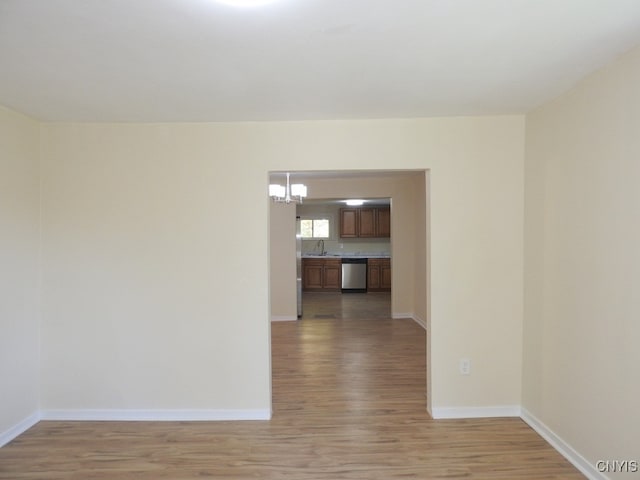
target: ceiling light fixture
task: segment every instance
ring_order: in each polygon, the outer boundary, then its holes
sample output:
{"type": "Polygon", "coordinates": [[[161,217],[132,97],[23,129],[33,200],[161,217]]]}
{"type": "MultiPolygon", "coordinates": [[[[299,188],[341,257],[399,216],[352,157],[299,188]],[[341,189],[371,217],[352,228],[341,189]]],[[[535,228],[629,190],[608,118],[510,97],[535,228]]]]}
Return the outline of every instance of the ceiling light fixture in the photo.
{"type": "Polygon", "coordinates": [[[278,0],[215,0],[219,3],[233,7],[242,8],[249,8],[258,7],[270,4],[275,2],[278,0]]]}
{"type": "Polygon", "coordinates": [[[303,198],[307,197],[307,187],[303,184],[290,184],[290,173],[286,172],[286,187],[278,184],[269,184],[269,195],[275,203],[302,203],[303,198]]]}
{"type": "Polygon", "coordinates": [[[364,204],[365,202],[364,200],[360,199],[347,199],[349,200],[345,200],[346,205],[351,206],[360,206],[364,204]]]}

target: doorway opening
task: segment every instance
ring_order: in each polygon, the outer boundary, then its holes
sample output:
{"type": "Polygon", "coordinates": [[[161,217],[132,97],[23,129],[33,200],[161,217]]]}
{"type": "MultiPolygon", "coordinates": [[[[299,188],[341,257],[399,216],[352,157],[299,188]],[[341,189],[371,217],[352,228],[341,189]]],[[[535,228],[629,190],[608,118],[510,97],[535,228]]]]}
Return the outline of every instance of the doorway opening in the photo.
{"type": "MultiPolygon", "coordinates": [[[[317,289],[304,289],[302,316],[298,318],[296,304],[296,218],[301,207],[294,204],[270,204],[270,297],[272,322],[283,320],[291,321],[287,327],[272,323],[272,350],[274,346],[274,335],[284,330],[292,330],[301,335],[310,331],[310,325],[335,331],[349,318],[362,317],[366,320],[360,332],[366,336],[368,321],[377,323],[380,328],[385,321],[388,327],[408,323],[424,332],[428,323],[428,294],[429,290],[428,259],[428,170],[375,170],[371,171],[336,171],[290,172],[293,181],[307,185],[308,197],[304,201],[302,211],[312,211],[318,205],[339,199],[358,198],[386,200],[390,209],[389,238],[378,245],[378,253],[388,247],[391,268],[387,271],[391,287],[389,292],[342,293],[342,284],[331,283],[331,276],[340,270],[340,251],[349,251],[351,244],[339,235],[339,218],[334,220],[335,240],[309,238],[305,250],[312,259],[327,261],[326,265],[307,271],[307,277],[317,276],[310,281],[317,289]],[[326,287],[330,291],[317,291],[326,287]]],[[[428,340],[427,335],[421,376],[426,379],[425,385],[429,385],[428,340]]],[[[272,401],[275,406],[279,401],[278,396],[283,390],[281,386],[272,390],[272,401]]],[[[278,183],[283,172],[271,172],[269,183],[278,183]]],[[[424,386],[419,399],[424,405],[426,392],[429,401],[428,387],[424,386]]],[[[274,379],[275,363],[272,367],[272,388],[274,379]]],[[[301,342],[301,348],[309,349],[305,342],[301,342]]],[[[354,248],[353,253],[363,251],[354,248]]]]}

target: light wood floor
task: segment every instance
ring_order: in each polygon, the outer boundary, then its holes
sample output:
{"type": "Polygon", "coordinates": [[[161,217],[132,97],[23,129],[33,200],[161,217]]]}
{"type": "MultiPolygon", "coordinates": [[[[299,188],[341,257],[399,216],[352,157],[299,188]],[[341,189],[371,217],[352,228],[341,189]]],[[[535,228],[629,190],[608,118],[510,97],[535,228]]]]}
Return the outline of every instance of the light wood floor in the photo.
{"type": "Polygon", "coordinates": [[[303,292],[303,319],[387,319],[391,318],[391,294],[386,292],[366,293],[331,293],[303,292]]]}
{"type": "MultiPolygon", "coordinates": [[[[294,480],[379,479],[572,479],[585,478],[520,419],[431,420],[425,410],[425,331],[411,320],[393,320],[386,316],[363,318],[359,312],[377,309],[373,305],[383,297],[363,296],[359,300],[369,304],[354,308],[346,318],[319,318],[329,306],[308,303],[305,317],[299,322],[279,322],[272,324],[273,377],[273,417],[272,421],[220,422],[42,422],[0,450],[0,479],[60,480],[65,479],[290,479],[294,480]]],[[[356,297],[342,300],[356,301],[356,297]]]]}

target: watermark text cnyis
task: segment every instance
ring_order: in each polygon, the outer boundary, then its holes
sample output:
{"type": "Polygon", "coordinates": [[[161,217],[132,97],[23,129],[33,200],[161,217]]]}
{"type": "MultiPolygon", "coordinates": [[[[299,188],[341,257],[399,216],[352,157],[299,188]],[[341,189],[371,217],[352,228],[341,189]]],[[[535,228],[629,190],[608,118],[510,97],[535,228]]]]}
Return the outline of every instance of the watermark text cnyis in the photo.
{"type": "Polygon", "coordinates": [[[598,460],[595,465],[597,470],[602,473],[636,473],[640,471],[640,462],[637,460],[598,460]]]}

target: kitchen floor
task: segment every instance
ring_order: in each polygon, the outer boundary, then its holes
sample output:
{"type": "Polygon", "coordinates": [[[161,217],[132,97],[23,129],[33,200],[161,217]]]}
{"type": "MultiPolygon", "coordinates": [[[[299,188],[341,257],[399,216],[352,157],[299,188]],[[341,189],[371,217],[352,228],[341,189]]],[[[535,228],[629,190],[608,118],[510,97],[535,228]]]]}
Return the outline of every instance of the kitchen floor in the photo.
{"type": "Polygon", "coordinates": [[[302,319],[308,320],[319,319],[389,319],[391,315],[391,294],[387,292],[365,293],[349,293],[303,292],[302,301],[303,312],[302,319]]]}

